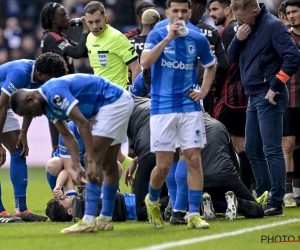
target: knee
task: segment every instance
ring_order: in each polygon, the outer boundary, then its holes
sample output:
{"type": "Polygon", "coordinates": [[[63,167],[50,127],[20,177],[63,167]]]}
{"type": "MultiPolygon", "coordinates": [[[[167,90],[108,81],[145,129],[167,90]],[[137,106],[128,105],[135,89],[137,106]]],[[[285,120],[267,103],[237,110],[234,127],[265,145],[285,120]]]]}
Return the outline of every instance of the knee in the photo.
{"type": "Polygon", "coordinates": [[[191,168],[192,169],[199,169],[201,167],[200,154],[198,155],[195,154],[189,157],[185,157],[185,160],[190,171],[191,168]]]}
{"type": "Polygon", "coordinates": [[[59,159],[53,158],[49,160],[46,165],[46,171],[50,173],[50,174],[54,176],[58,176],[59,174],[62,170],[63,169],[60,161],[62,161],[58,158],[59,159]]]}
{"type": "Polygon", "coordinates": [[[283,146],[282,144],[283,150],[285,155],[293,155],[294,149],[295,149],[295,145],[294,144],[289,142],[284,142],[283,140],[283,146]]]}
{"type": "Polygon", "coordinates": [[[171,168],[171,163],[170,165],[168,164],[159,164],[161,165],[157,165],[157,170],[159,174],[159,175],[164,176],[168,176],[168,174],[171,168]]]}

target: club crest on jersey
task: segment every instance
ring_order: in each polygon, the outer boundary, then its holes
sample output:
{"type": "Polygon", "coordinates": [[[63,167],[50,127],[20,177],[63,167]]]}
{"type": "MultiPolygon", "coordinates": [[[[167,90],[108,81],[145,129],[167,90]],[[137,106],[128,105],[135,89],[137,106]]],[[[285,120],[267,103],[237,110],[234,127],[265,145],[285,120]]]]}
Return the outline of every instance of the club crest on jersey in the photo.
{"type": "Polygon", "coordinates": [[[200,133],[201,135],[200,130],[196,130],[196,136],[199,137],[200,137],[200,133]]]}
{"type": "Polygon", "coordinates": [[[189,45],[188,48],[188,50],[190,54],[194,54],[195,50],[193,45],[189,45]]]}
{"type": "Polygon", "coordinates": [[[61,106],[63,101],[62,97],[58,96],[60,95],[55,95],[53,101],[57,106],[61,106]]]}
{"type": "Polygon", "coordinates": [[[107,54],[103,54],[105,53],[101,54],[98,54],[98,59],[100,63],[100,65],[105,67],[108,63],[108,59],[107,54]]]}

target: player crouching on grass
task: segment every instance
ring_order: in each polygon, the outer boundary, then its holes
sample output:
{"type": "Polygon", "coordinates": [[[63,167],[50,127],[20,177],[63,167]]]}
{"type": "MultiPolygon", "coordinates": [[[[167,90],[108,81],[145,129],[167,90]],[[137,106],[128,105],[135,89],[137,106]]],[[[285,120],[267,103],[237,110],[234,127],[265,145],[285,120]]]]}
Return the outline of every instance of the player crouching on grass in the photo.
{"type": "MultiPolygon", "coordinates": [[[[73,210],[72,206],[74,197],[78,196],[73,184],[78,185],[79,183],[77,179],[70,153],[64,143],[61,135],[59,135],[58,144],[58,148],[54,153],[52,158],[47,162],[46,167],[46,177],[52,192],[53,192],[54,199],[50,200],[47,205],[46,212],[51,221],[64,222],[72,220],[73,210]],[[62,187],[65,192],[62,192],[62,187]]],[[[84,168],[85,164],[84,161],[85,149],[80,135],[78,129],[76,125],[73,121],[68,122],[68,126],[70,130],[74,135],[77,141],[79,148],[79,155],[81,164],[84,168]]],[[[118,161],[119,175],[120,177],[122,174],[122,166],[118,161]]],[[[82,179],[82,183],[87,183],[86,179],[82,179]]],[[[91,126],[94,120],[90,120],[91,126]]]]}

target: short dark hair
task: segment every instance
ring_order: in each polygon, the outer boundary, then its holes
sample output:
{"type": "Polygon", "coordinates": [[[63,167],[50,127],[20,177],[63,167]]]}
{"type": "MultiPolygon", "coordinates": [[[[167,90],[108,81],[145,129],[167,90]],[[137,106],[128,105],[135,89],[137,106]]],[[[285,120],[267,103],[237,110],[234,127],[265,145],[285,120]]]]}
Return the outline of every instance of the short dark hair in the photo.
{"type": "Polygon", "coordinates": [[[68,222],[72,220],[72,215],[69,215],[65,208],[54,199],[52,199],[47,203],[46,214],[52,222],[68,222]]]}
{"type": "Polygon", "coordinates": [[[167,8],[171,7],[171,3],[173,2],[178,3],[188,3],[189,8],[191,8],[191,0],[167,0],[166,5],[167,8]]]}
{"type": "Polygon", "coordinates": [[[154,8],[156,7],[155,4],[154,4],[150,2],[143,2],[137,6],[135,10],[135,12],[137,16],[141,16],[142,14],[142,9],[147,8],[154,8]]]}
{"type": "MultiPolygon", "coordinates": [[[[299,8],[300,8],[300,0],[288,0],[284,2],[285,4],[285,8],[289,6],[295,6],[299,8]]],[[[287,12],[282,12],[285,13],[287,12]]]]}
{"type": "Polygon", "coordinates": [[[191,0],[192,5],[195,4],[202,4],[204,6],[208,5],[207,4],[207,0],[191,0]]]}
{"type": "Polygon", "coordinates": [[[101,15],[105,15],[105,9],[104,5],[100,2],[96,1],[92,1],[88,3],[84,8],[84,14],[89,13],[89,14],[93,14],[98,11],[102,12],[101,13],[101,15]]]}
{"type": "Polygon", "coordinates": [[[40,15],[40,21],[43,28],[44,29],[46,30],[51,28],[51,23],[52,25],[51,19],[53,16],[57,8],[62,6],[61,4],[53,2],[46,4],[43,8],[40,15]]]}
{"type": "Polygon", "coordinates": [[[223,8],[230,7],[231,1],[232,0],[210,0],[209,5],[214,2],[219,2],[219,3],[222,7],[223,8]]]}
{"type": "Polygon", "coordinates": [[[283,13],[286,17],[286,2],[282,2],[279,7],[278,9],[278,13],[283,13]]]}
{"type": "Polygon", "coordinates": [[[63,58],[59,55],[51,52],[47,52],[43,54],[42,54],[36,59],[35,63],[35,67],[38,72],[49,75],[53,77],[60,77],[66,75],[68,71],[66,63],[63,58]]]}

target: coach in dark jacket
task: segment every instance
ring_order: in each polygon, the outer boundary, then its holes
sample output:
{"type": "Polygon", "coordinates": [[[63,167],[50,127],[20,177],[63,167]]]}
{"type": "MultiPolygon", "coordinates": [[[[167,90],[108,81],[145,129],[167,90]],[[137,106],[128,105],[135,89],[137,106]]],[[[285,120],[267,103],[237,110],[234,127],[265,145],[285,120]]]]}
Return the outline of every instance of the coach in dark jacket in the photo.
{"type": "Polygon", "coordinates": [[[228,57],[231,62],[239,63],[242,82],[246,92],[249,96],[247,112],[245,151],[251,163],[257,185],[257,196],[261,196],[264,191],[271,191],[271,196],[264,208],[264,212],[266,216],[283,214],[282,207],[282,202],[285,191],[285,177],[286,173],[284,157],[282,149],[282,119],[288,99],[288,93],[285,83],[298,69],[300,65],[300,53],[283,23],[278,19],[269,13],[263,4],[258,4],[257,0],[246,1],[238,0],[232,0],[231,4],[231,8],[240,25],[236,35],[228,49],[228,57]]]}

